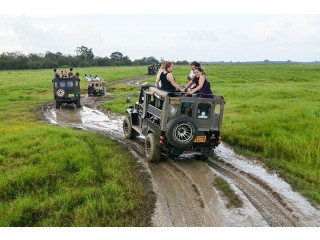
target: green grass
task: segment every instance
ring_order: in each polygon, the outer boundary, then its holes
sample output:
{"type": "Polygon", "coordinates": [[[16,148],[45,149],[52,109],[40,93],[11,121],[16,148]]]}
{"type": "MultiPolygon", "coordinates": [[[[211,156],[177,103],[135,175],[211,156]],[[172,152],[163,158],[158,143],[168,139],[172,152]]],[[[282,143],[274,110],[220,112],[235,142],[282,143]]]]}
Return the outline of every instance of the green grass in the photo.
{"type": "MultiPolygon", "coordinates": [[[[128,154],[126,148],[104,136],[98,134],[76,130],[64,127],[48,125],[40,121],[39,107],[45,103],[53,101],[52,86],[52,70],[25,70],[23,71],[0,71],[0,226],[146,226],[150,225],[151,212],[154,201],[154,196],[150,189],[150,182],[137,164],[136,160],[128,154]]],[[[142,75],[146,72],[145,67],[135,68],[97,68],[77,69],[81,74],[88,73],[98,74],[106,79],[114,80],[142,75]]],[[[81,90],[86,91],[85,81],[81,81],[81,90]]]]}
{"type": "MultiPolygon", "coordinates": [[[[268,165],[271,169],[275,169],[282,177],[292,185],[294,189],[298,190],[314,204],[319,206],[320,202],[320,91],[320,67],[307,65],[215,65],[211,66],[203,66],[209,78],[213,92],[224,96],[226,101],[222,130],[223,140],[231,144],[237,151],[260,159],[268,165]]],[[[186,77],[190,71],[190,66],[176,66],[173,73],[179,85],[188,83],[186,77]]],[[[127,105],[124,98],[113,100],[111,110],[123,113],[127,105]]],[[[146,80],[152,84],[155,80],[155,76],[146,80]]],[[[132,97],[132,102],[136,102],[137,98],[132,97]]]]}
{"type": "Polygon", "coordinates": [[[138,99],[140,88],[135,86],[131,86],[127,84],[123,83],[119,83],[111,86],[107,88],[108,93],[112,93],[115,97],[115,98],[102,104],[101,107],[107,110],[118,113],[125,114],[126,108],[131,104],[126,102],[127,97],[130,96],[132,104],[133,103],[134,104],[138,99]]]}
{"type": "Polygon", "coordinates": [[[214,181],[212,184],[221,192],[224,197],[226,197],[227,201],[226,207],[229,208],[234,208],[232,207],[239,208],[243,206],[243,202],[230,186],[226,180],[219,176],[218,176],[216,177],[215,177],[214,181]]]}

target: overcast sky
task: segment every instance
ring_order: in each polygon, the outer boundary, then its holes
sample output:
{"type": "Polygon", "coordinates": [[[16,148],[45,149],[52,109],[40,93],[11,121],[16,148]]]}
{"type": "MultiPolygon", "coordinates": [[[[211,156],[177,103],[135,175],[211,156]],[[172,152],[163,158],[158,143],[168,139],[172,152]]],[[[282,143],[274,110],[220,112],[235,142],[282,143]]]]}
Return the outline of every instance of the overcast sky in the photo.
{"type": "Polygon", "coordinates": [[[44,15],[34,14],[13,14],[0,14],[0,53],[5,52],[21,51],[26,54],[31,53],[43,53],[49,51],[75,55],[75,48],[82,45],[93,49],[94,55],[102,57],[109,56],[113,52],[118,51],[126,55],[132,60],[151,56],[168,60],[231,61],[258,61],[267,59],[271,60],[314,61],[320,61],[320,15],[302,14],[295,15],[291,14],[279,14],[275,15],[265,14],[160,14],[140,14],[132,15],[126,14],[56,15],[48,14],[44,15]]]}

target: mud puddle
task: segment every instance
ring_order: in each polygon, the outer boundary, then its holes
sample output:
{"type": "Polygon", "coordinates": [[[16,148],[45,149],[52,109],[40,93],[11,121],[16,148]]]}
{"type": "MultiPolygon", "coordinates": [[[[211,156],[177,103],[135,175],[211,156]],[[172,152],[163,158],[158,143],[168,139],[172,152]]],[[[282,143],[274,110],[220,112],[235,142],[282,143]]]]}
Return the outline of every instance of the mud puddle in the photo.
{"type": "Polygon", "coordinates": [[[62,106],[60,109],[56,109],[52,106],[47,106],[47,109],[44,109],[44,113],[45,118],[49,123],[76,128],[80,129],[93,131],[111,135],[116,139],[119,139],[119,135],[123,133],[118,131],[122,129],[122,119],[116,115],[112,116],[111,114],[107,116],[99,110],[90,108],[85,106],[78,108],[72,108],[72,104],[71,106],[62,106]]]}

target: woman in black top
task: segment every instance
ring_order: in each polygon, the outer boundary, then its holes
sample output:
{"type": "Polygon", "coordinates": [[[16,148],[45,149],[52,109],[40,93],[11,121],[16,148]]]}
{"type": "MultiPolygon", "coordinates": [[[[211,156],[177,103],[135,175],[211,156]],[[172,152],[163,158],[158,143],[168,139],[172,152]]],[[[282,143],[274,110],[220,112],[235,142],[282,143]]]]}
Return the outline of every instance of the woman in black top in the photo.
{"type": "Polygon", "coordinates": [[[161,89],[167,91],[171,92],[176,91],[181,91],[181,88],[176,83],[174,78],[172,74],[174,67],[172,62],[165,62],[163,68],[165,69],[161,72],[160,77],[161,85],[161,89]]]}

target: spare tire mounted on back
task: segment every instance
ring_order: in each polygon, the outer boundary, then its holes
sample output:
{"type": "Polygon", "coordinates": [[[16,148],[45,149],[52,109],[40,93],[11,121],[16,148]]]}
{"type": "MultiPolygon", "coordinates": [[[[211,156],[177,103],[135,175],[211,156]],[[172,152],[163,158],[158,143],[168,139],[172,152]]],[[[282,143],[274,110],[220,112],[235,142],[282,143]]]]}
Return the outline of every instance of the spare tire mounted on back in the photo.
{"type": "Polygon", "coordinates": [[[166,137],[169,143],[176,147],[186,147],[191,146],[193,142],[198,134],[198,130],[196,124],[193,119],[187,116],[183,115],[171,120],[170,120],[167,126],[166,137]]]}

